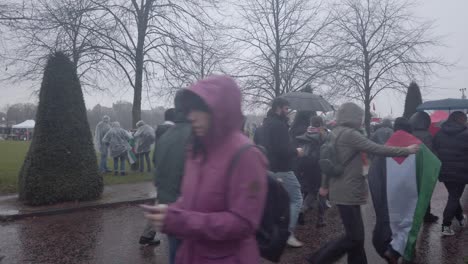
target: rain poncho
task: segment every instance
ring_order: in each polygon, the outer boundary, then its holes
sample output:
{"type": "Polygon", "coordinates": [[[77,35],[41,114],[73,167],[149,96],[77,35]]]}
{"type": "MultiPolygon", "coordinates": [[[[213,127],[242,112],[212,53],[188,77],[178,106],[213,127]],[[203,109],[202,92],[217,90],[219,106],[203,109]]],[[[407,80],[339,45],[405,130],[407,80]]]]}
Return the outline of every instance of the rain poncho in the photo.
{"type": "Polygon", "coordinates": [[[96,127],[94,141],[97,150],[101,153],[106,153],[106,150],[107,146],[103,143],[103,139],[106,134],[108,133],[111,128],[108,118],[104,118],[103,121],[99,122],[96,127]]]}
{"type": "Polygon", "coordinates": [[[136,139],[136,152],[139,153],[146,153],[151,151],[151,146],[155,141],[155,133],[154,129],[150,126],[146,124],[143,123],[137,130],[134,135],[135,141],[136,139]]]}
{"type": "Polygon", "coordinates": [[[113,157],[117,157],[125,153],[130,150],[131,150],[131,145],[127,142],[131,139],[131,135],[126,130],[122,129],[118,123],[114,122],[112,125],[112,127],[108,133],[104,136],[103,140],[102,140],[104,144],[109,144],[110,150],[110,156],[113,157]]]}

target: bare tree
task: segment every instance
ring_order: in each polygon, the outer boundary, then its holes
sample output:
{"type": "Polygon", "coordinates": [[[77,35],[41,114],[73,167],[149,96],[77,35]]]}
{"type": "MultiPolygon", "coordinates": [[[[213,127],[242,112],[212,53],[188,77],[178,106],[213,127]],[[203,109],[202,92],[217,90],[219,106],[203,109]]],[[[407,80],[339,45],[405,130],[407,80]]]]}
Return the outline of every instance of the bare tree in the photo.
{"type": "Polygon", "coordinates": [[[328,15],[322,9],[320,4],[316,5],[308,0],[248,0],[239,5],[242,24],[236,28],[239,36],[235,39],[241,42],[242,53],[240,57],[239,77],[244,78],[244,93],[256,104],[269,104],[272,99],[284,93],[300,90],[310,83],[314,88],[320,86],[320,80],[331,66],[331,61],[326,52],[326,44],[321,33],[325,30],[330,22],[328,15]]]}
{"type": "Polygon", "coordinates": [[[197,80],[202,79],[212,74],[225,72],[224,66],[231,61],[231,56],[233,52],[232,44],[227,41],[225,36],[221,33],[222,29],[218,28],[210,28],[194,26],[192,30],[186,36],[181,42],[177,39],[172,39],[172,45],[168,46],[165,53],[164,83],[168,86],[166,92],[171,93],[192,83],[197,80]]]}
{"type": "Polygon", "coordinates": [[[178,1],[164,0],[134,0],[130,1],[126,0],[101,1],[91,0],[100,7],[104,14],[104,23],[95,23],[92,27],[101,40],[99,49],[102,55],[113,64],[118,73],[123,75],[134,92],[132,116],[133,120],[133,127],[141,117],[141,106],[144,83],[148,89],[158,81],[157,72],[165,68],[164,53],[164,48],[173,45],[173,40],[182,40],[187,28],[195,24],[204,24],[203,18],[206,17],[200,0],[182,0],[178,1]]]}
{"type": "Polygon", "coordinates": [[[334,29],[337,57],[341,64],[337,72],[329,77],[334,78],[334,85],[341,87],[341,92],[364,103],[365,109],[365,123],[367,132],[370,132],[371,111],[370,107],[372,102],[378,94],[385,90],[390,89],[406,92],[406,83],[418,76],[430,73],[432,66],[443,64],[440,59],[427,56],[424,51],[439,44],[436,38],[431,37],[430,32],[432,27],[431,23],[418,21],[410,11],[411,7],[410,2],[395,0],[346,0],[334,8],[334,29]]]}
{"type": "Polygon", "coordinates": [[[6,52],[7,66],[12,66],[18,70],[11,72],[10,78],[18,80],[30,79],[35,80],[42,74],[43,66],[49,53],[60,50],[69,56],[77,69],[80,80],[85,87],[98,88],[98,76],[102,75],[100,64],[103,57],[95,49],[97,40],[92,31],[88,29],[91,23],[99,23],[100,18],[95,5],[91,0],[24,0],[21,5],[17,5],[10,13],[16,16],[9,16],[7,40],[11,49],[6,52]]]}

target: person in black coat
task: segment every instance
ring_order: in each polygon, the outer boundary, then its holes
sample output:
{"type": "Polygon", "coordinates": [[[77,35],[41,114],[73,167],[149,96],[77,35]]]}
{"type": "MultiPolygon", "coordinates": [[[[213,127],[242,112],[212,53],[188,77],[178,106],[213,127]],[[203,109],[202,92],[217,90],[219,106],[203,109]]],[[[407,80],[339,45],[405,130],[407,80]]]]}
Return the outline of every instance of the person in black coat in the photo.
{"type": "Polygon", "coordinates": [[[155,142],[154,146],[155,150],[153,154],[153,159],[152,159],[154,166],[156,163],[156,146],[158,141],[165,132],[175,125],[176,112],[174,108],[169,108],[171,109],[166,110],[164,114],[164,116],[165,122],[160,125],[158,125],[156,130],[155,131],[155,142]]]}
{"type": "Polygon", "coordinates": [[[436,155],[438,156],[442,163],[439,181],[443,182],[446,187],[449,194],[448,200],[443,214],[442,235],[447,236],[456,234],[451,227],[452,221],[455,217],[458,221],[460,226],[464,227],[466,223],[466,215],[463,214],[463,210],[459,200],[463,194],[466,184],[468,184],[468,130],[466,125],[467,117],[465,113],[457,111],[451,114],[446,122],[442,125],[441,129],[436,135],[433,142],[433,148],[436,155]]]}
{"type": "MultiPolygon", "coordinates": [[[[429,150],[433,151],[433,138],[429,130],[431,123],[431,119],[429,115],[425,112],[417,112],[410,117],[409,121],[412,127],[413,132],[412,134],[424,143],[429,150]]],[[[433,223],[437,222],[439,218],[431,213],[431,205],[429,204],[424,220],[425,223],[433,223]]]]}
{"type": "Polygon", "coordinates": [[[287,242],[290,247],[301,247],[304,245],[294,237],[294,232],[303,202],[300,184],[293,170],[293,162],[295,158],[304,156],[304,152],[302,148],[296,148],[291,139],[289,133],[288,117],[289,107],[289,102],[282,98],[275,98],[272,103],[272,108],[268,111],[266,120],[263,125],[263,146],[265,147],[270,166],[270,170],[274,173],[274,177],[282,183],[288,193],[290,200],[290,229],[291,235],[287,242]]]}

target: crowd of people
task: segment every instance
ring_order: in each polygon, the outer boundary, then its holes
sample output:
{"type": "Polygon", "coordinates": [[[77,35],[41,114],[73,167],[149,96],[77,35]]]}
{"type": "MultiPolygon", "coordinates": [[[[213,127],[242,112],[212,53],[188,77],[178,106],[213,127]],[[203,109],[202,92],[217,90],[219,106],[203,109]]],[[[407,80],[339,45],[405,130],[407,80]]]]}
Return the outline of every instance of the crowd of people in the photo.
{"type": "MultiPolygon", "coordinates": [[[[254,143],[242,132],[244,121],[241,109],[241,92],[234,79],[226,76],[213,76],[199,81],[177,93],[174,102],[176,108],[166,111],[166,121],[155,131],[141,121],[137,123],[138,129],[133,136],[105,117],[96,129],[96,144],[102,155],[100,170],[106,172],[107,149],[114,160],[114,174],[119,172],[118,162],[121,162],[120,173],[125,173],[125,155],[131,148],[129,141],[134,138],[142,172],[146,160],[148,172],[151,168],[149,160],[150,145],[156,142],[153,159],[157,202],[153,205],[141,205],[149,222],[140,239],[140,245],[159,245],[159,233],[167,235],[169,248],[169,264],[200,263],[259,263],[265,248],[257,238],[264,225],[264,214],[269,205],[273,190],[269,190],[269,179],[279,182],[287,195],[289,205],[287,235],[282,243],[275,241],[279,251],[286,246],[297,248],[304,246],[295,236],[296,225],[303,224],[305,214],[312,208],[318,208],[317,227],[325,225],[325,210],[333,205],[337,208],[345,231],[342,237],[326,243],[314,253],[304,257],[309,264],[333,263],[346,255],[349,264],[366,264],[367,260],[364,245],[364,227],[360,207],[367,203],[369,188],[374,204],[377,218],[373,238],[374,247],[381,257],[389,263],[402,263],[404,253],[396,244],[395,231],[388,215],[389,209],[375,205],[386,199],[382,180],[392,176],[382,170],[381,166],[387,157],[415,157],[423,144],[441,160],[440,180],[446,186],[449,196],[443,215],[441,234],[446,237],[456,234],[451,223],[455,219],[462,228],[467,222],[459,201],[468,182],[467,172],[468,141],[467,116],[461,112],[453,112],[434,138],[429,132],[430,118],[425,112],[418,112],[409,119],[384,120],[379,128],[368,138],[362,131],[364,111],[354,103],[345,103],[336,111],[336,126],[331,130],[326,128],[322,119],[314,112],[298,111],[290,128],[289,116],[291,111],[289,102],[282,98],[274,99],[262,125],[255,129],[254,143]],[[402,136],[411,138],[408,144],[389,144],[390,139],[402,136]],[[363,168],[366,163],[370,163],[368,184],[363,168]]],[[[439,218],[432,214],[429,205],[425,209],[424,223],[435,223],[439,218]]]]}
{"type": "Polygon", "coordinates": [[[144,172],[146,167],[147,172],[151,172],[152,163],[150,158],[151,148],[158,136],[159,131],[154,129],[143,121],[138,121],[136,124],[137,129],[133,134],[121,127],[119,122],[110,122],[109,116],[104,116],[102,121],[97,124],[94,136],[95,145],[98,152],[100,153],[99,168],[100,173],[108,173],[112,172],[107,165],[107,161],[109,156],[113,159],[113,172],[115,176],[119,175],[124,176],[126,175],[126,164],[128,159],[130,164],[138,164],[140,172],[144,172]]]}

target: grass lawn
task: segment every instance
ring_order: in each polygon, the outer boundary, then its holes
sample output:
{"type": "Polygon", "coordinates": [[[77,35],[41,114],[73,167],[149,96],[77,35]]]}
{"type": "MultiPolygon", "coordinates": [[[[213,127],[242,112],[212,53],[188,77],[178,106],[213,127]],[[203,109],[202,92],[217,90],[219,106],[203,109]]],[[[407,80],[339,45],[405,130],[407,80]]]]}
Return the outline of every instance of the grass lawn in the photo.
{"type": "MultiPolygon", "coordinates": [[[[17,179],[19,171],[20,170],[29,147],[29,142],[15,141],[0,141],[0,194],[14,193],[17,192],[17,179]]],[[[113,176],[113,174],[108,174],[104,175],[104,181],[105,185],[132,183],[152,180],[153,177],[152,173],[147,173],[131,172],[127,162],[127,171],[129,173],[125,176],[113,176]]],[[[109,158],[108,164],[111,169],[112,167],[112,161],[109,158]]]]}

